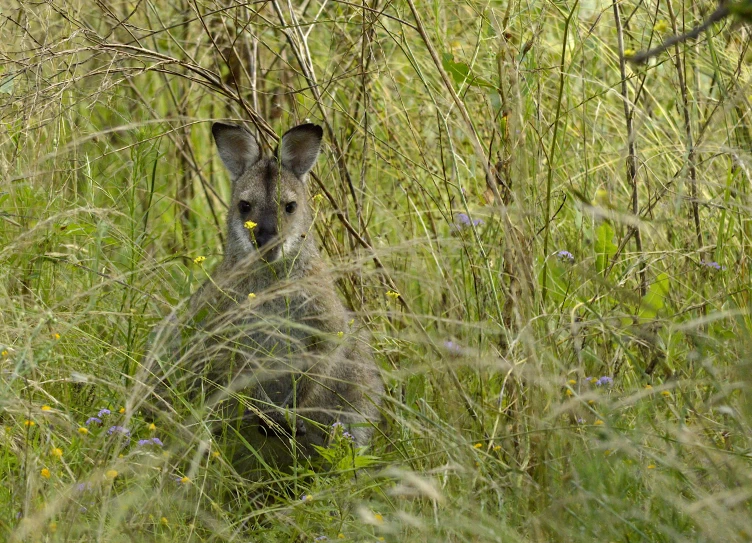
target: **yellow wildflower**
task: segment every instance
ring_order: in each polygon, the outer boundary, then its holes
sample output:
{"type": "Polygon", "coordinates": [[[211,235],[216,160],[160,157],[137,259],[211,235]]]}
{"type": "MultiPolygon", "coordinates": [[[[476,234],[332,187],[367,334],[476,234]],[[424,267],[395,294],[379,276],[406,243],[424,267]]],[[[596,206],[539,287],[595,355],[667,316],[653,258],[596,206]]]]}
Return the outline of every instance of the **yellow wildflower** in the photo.
{"type": "Polygon", "coordinates": [[[344,332],[343,331],[339,331],[338,333],[337,331],[337,336],[338,338],[342,338],[344,336],[344,332]]]}
{"type": "Polygon", "coordinates": [[[375,513],[374,516],[374,520],[379,523],[382,523],[383,521],[384,520],[382,515],[378,513],[375,513]]]}
{"type": "Polygon", "coordinates": [[[125,413],[125,409],[126,408],[122,407],[119,410],[120,415],[125,413]]]}
{"type": "Polygon", "coordinates": [[[51,336],[56,340],[59,340],[61,336],[60,335],[59,333],[55,333],[51,336]]]}
{"type": "Polygon", "coordinates": [[[565,391],[565,395],[567,396],[571,396],[573,395],[573,391],[570,389],[566,389],[565,391]]]}
{"type": "Polygon", "coordinates": [[[634,56],[636,53],[637,52],[633,49],[629,48],[624,50],[624,57],[626,58],[634,56]]]}
{"type": "Polygon", "coordinates": [[[317,193],[317,194],[313,196],[313,201],[316,205],[320,205],[324,198],[323,194],[319,193],[317,193]]]}
{"type": "Polygon", "coordinates": [[[48,468],[43,468],[40,472],[40,474],[43,478],[48,479],[51,477],[51,473],[48,468]]]}
{"type": "Polygon", "coordinates": [[[249,230],[253,230],[257,225],[258,224],[254,222],[249,220],[244,223],[244,228],[245,228],[249,230]]]}
{"type": "Polygon", "coordinates": [[[157,428],[155,424],[154,423],[150,423],[147,428],[148,428],[149,431],[152,432],[156,431],[157,428]]]}
{"type": "Polygon", "coordinates": [[[400,293],[390,290],[385,294],[389,297],[393,299],[396,299],[400,297],[400,293]]]}
{"type": "Polygon", "coordinates": [[[569,381],[568,379],[568,384],[573,385],[574,385],[578,382],[574,379],[570,379],[569,381]]]}
{"type": "Polygon", "coordinates": [[[56,522],[52,521],[48,526],[48,531],[51,533],[56,533],[57,529],[57,525],[56,522]]]}
{"type": "Polygon", "coordinates": [[[180,479],[180,483],[183,484],[190,484],[191,480],[189,477],[185,476],[184,476],[180,479]]]}
{"type": "Polygon", "coordinates": [[[87,428],[85,427],[79,427],[78,429],[78,433],[82,435],[87,435],[89,432],[87,428]]]}
{"type": "Polygon", "coordinates": [[[167,518],[163,516],[164,517],[161,517],[160,521],[162,525],[167,526],[169,525],[169,522],[167,518]]]}
{"type": "Polygon", "coordinates": [[[25,420],[24,423],[25,426],[29,427],[33,427],[35,424],[35,422],[31,420],[25,420]]]}
{"type": "Polygon", "coordinates": [[[667,31],[669,27],[668,23],[664,20],[660,20],[655,23],[654,27],[653,27],[656,32],[658,32],[662,33],[667,31]]]}
{"type": "Polygon", "coordinates": [[[248,294],[248,299],[251,300],[255,298],[256,298],[256,294],[252,292],[248,294]]]}
{"type": "Polygon", "coordinates": [[[477,444],[476,442],[473,446],[475,449],[479,449],[483,447],[483,444],[479,442],[477,444]]]}
{"type": "Polygon", "coordinates": [[[7,357],[9,353],[8,352],[7,350],[3,350],[0,354],[3,358],[7,357]]]}
{"type": "Polygon", "coordinates": [[[211,455],[212,457],[212,458],[216,459],[220,457],[220,452],[218,451],[213,451],[211,455]]]}
{"type": "Polygon", "coordinates": [[[594,422],[594,425],[599,426],[604,424],[603,420],[602,420],[599,419],[594,422]]]}
{"type": "Polygon", "coordinates": [[[655,464],[649,464],[647,467],[647,469],[654,469],[656,468],[655,464]]]}
{"type": "Polygon", "coordinates": [[[501,445],[494,445],[493,447],[493,451],[497,452],[501,450],[501,445]]]}
{"type": "MultiPolygon", "coordinates": [[[[597,189],[593,201],[593,205],[608,207],[610,204],[610,196],[608,191],[604,189],[597,189]]],[[[597,381],[596,377],[591,379],[592,383],[593,382],[597,381]]]]}
{"type": "Polygon", "coordinates": [[[648,384],[643,387],[647,390],[651,390],[653,388],[652,385],[648,384]]]}
{"type": "Polygon", "coordinates": [[[50,454],[54,457],[61,459],[63,455],[63,452],[61,448],[53,448],[50,454]]]}
{"type": "Polygon", "coordinates": [[[114,480],[118,475],[118,471],[112,469],[107,471],[106,470],[105,476],[109,479],[114,480]]]}
{"type": "Polygon", "coordinates": [[[665,397],[669,397],[671,396],[671,392],[667,390],[665,390],[661,392],[661,396],[662,395],[665,397]]]}
{"type": "Polygon", "coordinates": [[[41,410],[46,412],[51,410],[51,407],[48,405],[43,405],[42,407],[41,405],[41,410]]]}
{"type": "Polygon", "coordinates": [[[198,256],[193,260],[194,264],[200,265],[201,264],[206,260],[206,257],[204,256],[198,256]]]}
{"type": "Polygon", "coordinates": [[[338,539],[344,539],[346,538],[344,534],[343,533],[339,533],[337,536],[338,539]]]}
{"type": "Polygon", "coordinates": [[[589,399],[587,403],[592,406],[593,405],[596,403],[594,399],[589,399]]]}

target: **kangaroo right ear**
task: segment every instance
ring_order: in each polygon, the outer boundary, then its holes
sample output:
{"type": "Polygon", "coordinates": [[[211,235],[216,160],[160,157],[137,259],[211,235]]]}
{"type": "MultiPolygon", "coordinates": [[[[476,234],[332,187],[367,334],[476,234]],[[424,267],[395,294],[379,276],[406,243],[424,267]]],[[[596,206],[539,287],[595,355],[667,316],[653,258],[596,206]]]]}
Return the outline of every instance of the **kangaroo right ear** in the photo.
{"type": "Polygon", "coordinates": [[[212,128],[212,133],[221,159],[230,174],[233,181],[239,177],[249,168],[260,159],[260,148],[254,136],[244,127],[219,123],[213,123],[212,128]]]}

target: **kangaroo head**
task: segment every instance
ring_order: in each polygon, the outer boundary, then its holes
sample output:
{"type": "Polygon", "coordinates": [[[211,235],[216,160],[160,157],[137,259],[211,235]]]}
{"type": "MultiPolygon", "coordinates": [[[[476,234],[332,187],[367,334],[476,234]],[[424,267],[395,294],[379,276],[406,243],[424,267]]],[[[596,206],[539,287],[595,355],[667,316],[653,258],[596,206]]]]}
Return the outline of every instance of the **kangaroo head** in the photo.
{"type": "Polygon", "coordinates": [[[219,154],[232,179],[232,193],[228,217],[228,235],[226,257],[240,259],[257,250],[268,263],[283,258],[293,258],[300,252],[308,235],[312,220],[306,187],[307,175],[314,165],[318,155],[323,134],[322,127],[312,124],[302,124],[291,129],[283,135],[274,157],[263,157],[255,137],[243,127],[216,123],[211,128],[219,154]]]}

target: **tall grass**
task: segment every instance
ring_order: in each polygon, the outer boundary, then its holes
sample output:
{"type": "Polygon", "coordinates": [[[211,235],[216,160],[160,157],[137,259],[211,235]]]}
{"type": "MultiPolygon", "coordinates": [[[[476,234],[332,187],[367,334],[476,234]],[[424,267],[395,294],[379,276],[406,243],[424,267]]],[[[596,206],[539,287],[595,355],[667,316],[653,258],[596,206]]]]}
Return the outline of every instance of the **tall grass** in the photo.
{"type": "Polygon", "coordinates": [[[715,6],[706,2],[490,2],[462,1],[156,2],[56,0],[45,3],[14,0],[0,8],[0,410],[0,532],[4,541],[308,541],[320,538],[373,541],[748,541],[752,537],[750,247],[750,77],[748,29],[719,23],[693,43],[676,46],[640,68],[624,62],[625,51],[645,49],[699,22],[715,6]],[[151,428],[134,393],[152,327],[190,295],[220,259],[229,183],[211,143],[210,120],[249,122],[269,151],[282,131],[306,118],[325,126],[325,148],[310,193],[322,195],[316,237],[337,275],[342,297],[368,326],[387,387],[382,424],[369,450],[356,452],[340,438],[326,450],[330,467],[275,473],[265,483],[239,478],[228,459],[232,438],[212,436],[206,419],[176,416],[151,428]]]}

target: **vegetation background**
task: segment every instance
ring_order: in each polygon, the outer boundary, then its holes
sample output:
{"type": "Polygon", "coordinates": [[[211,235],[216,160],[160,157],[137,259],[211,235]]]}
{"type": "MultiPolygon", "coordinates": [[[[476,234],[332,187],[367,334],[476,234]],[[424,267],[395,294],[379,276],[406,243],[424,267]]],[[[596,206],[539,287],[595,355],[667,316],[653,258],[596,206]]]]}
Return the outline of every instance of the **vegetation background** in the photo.
{"type": "Polygon", "coordinates": [[[692,42],[671,48],[641,67],[624,58],[692,27],[717,6],[705,0],[581,1],[317,0],[292,1],[10,0],[0,7],[0,249],[0,540],[35,541],[515,541],[751,541],[752,529],[750,243],[752,239],[749,31],[724,20],[692,42]],[[325,146],[310,193],[318,197],[317,236],[338,275],[342,296],[369,327],[387,388],[382,429],[369,451],[354,451],[340,438],[326,451],[334,467],[323,472],[274,473],[266,484],[239,479],[203,424],[146,424],[132,393],[151,328],[199,285],[221,257],[223,221],[229,185],[211,141],[210,120],[248,122],[271,149],[278,134],[306,118],[325,126],[325,146]]]}

